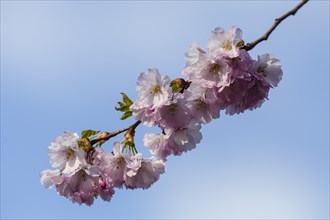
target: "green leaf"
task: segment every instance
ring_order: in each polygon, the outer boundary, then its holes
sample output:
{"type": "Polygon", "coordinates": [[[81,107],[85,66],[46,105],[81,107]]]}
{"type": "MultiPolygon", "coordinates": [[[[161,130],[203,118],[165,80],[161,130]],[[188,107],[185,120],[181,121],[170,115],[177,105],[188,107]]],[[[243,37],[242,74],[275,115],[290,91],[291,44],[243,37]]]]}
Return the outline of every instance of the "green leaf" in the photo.
{"type": "Polygon", "coordinates": [[[123,97],[123,100],[126,105],[126,106],[130,107],[133,103],[131,99],[124,93],[121,93],[123,97]]]}
{"type": "Polygon", "coordinates": [[[133,103],[133,102],[125,93],[121,93],[122,95],[123,102],[118,102],[119,107],[115,107],[116,110],[119,111],[124,112],[123,117],[122,115],[121,120],[124,120],[129,117],[132,116],[132,112],[130,111],[130,107],[133,103]]]}
{"type": "Polygon", "coordinates": [[[118,102],[119,106],[120,107],[115,107],[116,110],[119,111],[125,112],[129,110],[129,106],[128,106],[121,102],[118,102]]]}
{"type": "Polygon", "coordinates": [[[133,104],[133,102],[125,93],[121,93],[122,95],[123,102],[118,102],[118,104],[119,106],[114,108],[117,110],[118,111],[125,112],[129,111],[129,107],[133,104]]]}
{"type": "Polygon", "coordinates": [[[121,118],[121,120],[124,120],[132,116],[132,111],[126,111],[121,118]]]}
{"type": "Polygon", "coordinates": [[[82,131],[81,136],[82,140],[84,138],[88,138],[100,132],[101,131],[97,131],[89,129],[87,130],[82,131]]]}

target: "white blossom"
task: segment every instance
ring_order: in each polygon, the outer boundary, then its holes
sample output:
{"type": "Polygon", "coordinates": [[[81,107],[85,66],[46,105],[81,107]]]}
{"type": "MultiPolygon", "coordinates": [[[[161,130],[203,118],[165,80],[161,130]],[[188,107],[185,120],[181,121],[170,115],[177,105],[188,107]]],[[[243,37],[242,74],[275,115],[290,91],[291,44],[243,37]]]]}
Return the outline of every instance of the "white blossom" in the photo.
{"type": "Polygon", "coordinates": [[[75,133],[65,132],[63,136],[57,137],[54,142],[52,142],[48,149],[48,153],[52,166],[55,168],[59,167],[62,171],[62,173],[67,174],[71,174],[78,170],[85,162],[85,158],[86,154],[82,149],[78,148],[77,141],[79,140],[79,136],[75,133]]]}

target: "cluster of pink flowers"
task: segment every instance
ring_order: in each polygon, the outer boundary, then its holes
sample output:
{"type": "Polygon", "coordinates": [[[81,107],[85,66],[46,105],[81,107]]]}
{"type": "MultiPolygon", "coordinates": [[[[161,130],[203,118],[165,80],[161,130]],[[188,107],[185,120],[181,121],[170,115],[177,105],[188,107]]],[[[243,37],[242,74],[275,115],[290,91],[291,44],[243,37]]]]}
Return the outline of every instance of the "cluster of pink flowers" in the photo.
{"type": "Polygon", "coordinates": [[[171,87],[169,77],[160,75],[157,69],[149,69],[147,73],[142,73],[138,80],[137,90],[139,94],[138,98],[131,107],[134,117],[147,126],[160,126],[162,134],[149,133],[144,136],[144,145],[148,147],[151,153],[163,159],[170,155],[179,155],[196,147],[202,138],[200,130],[201,126],[208,123],[213,119],[219,118],[221,109],[228,114],[237,114],[260,107],[267,98],[269,89],[277,86],[282,76],[281,64],[279,60],[268,54],[258,56],[258,60],[253,60],[247,51],[243,49],[242,31],[233,26],[228,32],[218,27],[213,31],[211,39],[207,42],[207,52],[196,43],[191,46],[186,54],[187,64],[182,73],[190,84],[190,88],[174,94],[171,87]]]}
{"type": "Polygon", "coordinates": [[[98,146],[92,154],[87,153],[78,147],[77,142],[79,138],[77,134],[69,132],[65,132],[63,136],[59,136],[49,147],[49,155],[52,166],[59,169],[53,170],[45,170],[41,172],[41,184],[48,188],[56,187],[56,191],[61,195],[69,199],[73,202],[89,205],[93,204],[95,198],[99,196],[106,201],[110,201],[115,192],[113,188],[121,188],[124,186],[130,189],[135,189],[139,188],[146,189],[150,187],[154,182],[158,180],[161,173],[164,173],[164,164],[163,160],[156,158],[142,158],[142,154],[123,153],[122,146],[119,142],[114,143],[113,151],[110,153],[104,151],[98,146]]]}
{"type": "Polygon", "coordinates": [[[173,83],[168,76],[162,76],[157,69],[150,69],[139,76],[137,83],[138,98],[129,108],[135,118],[148,127],[157,126],[162,130],[160,134],[150,133],[144,135],[143,142],[153,156],[149,158],[143,158],[141,153],[128,152],[124,153],[122,143],[115,142],[112,153],[105,152],[101,147],[95,147],[93,151],[86,151],[78,147],[79,135],[68,132],[56,139],[49,147],[49,155],[52,166],[57,170],[44,170],[41,174],[41,183],[47,188],[55,187],[58,193],[74,202],[91,205],[96,197],[100,196],[103,200],[109,201],[114,193],[114,188],[146,189],[159,179],[160,174],[164,173],[165,164],[164,163],[169,155],[180,155],[195,148],[202,138],[200,130],[202,126],[219,117],[221,109],[230,115],[237,114],[260,107],[267,98],[269,89],[277,86],[282,77],[281,65],[279,60],[268,54],[260,55],[257,60],[253,60],[247,51],[243,49],[242,31],[234,26],[230,30],[226,31],[220,28],[216,28],[207,44],[207,50],[203,50],[197,43],[193,44],[185,55],[187,60],[186,67],[181,73],[187,78],[178,80],[186,85],[174,85],[178,87],[183,86],[178,90],[174,89],[173,83]]]}

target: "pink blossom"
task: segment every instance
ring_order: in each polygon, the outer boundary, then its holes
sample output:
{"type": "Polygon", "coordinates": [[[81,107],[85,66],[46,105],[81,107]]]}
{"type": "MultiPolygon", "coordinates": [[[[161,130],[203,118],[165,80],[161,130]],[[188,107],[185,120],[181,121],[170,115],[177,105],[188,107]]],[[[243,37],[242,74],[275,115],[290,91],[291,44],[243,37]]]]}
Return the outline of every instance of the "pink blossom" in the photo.
{"type": "Polygon", "coordinates": [[[138,79],[137,85],[137,89],[139,96],[135,102],[130,106],[130,109],[137,120],[141,121],[145,126],[151,127],[157,125],[161,117],[159,114],[158,109],[166,103],[170,99],[172,95],[172,91],[170,87],[170,80],[168,76],[161,76],[157,69],[149,69],[147,73],[142,73],[138,79]]]}
{"type": "Polygon", "coordinates": [[[228,86],[231,82],[231,76],[230,74],[232,69],[230,67],[227,59],[221,56],[214,57],[212,56],[207,56],[206,59],[201,62],[197,65],[196,66],[194,72],[196,80],[192,82],[195,84],[196,83],[201,86],[205,88],[224,87],[228,86]]]}
{"type": "Polygon", "coordinates": [[[259,80],[255,79],[249,83],[248,88],[245,95],[243,100],[242,101],[242,102],[246,109],[252,110],[261,106],[263,102],[267,99],[268,99],[268,94],[270,89],[270,85],[269,84],[259,80]]]}
{"type": "Polygon", "coordinates": [[[81,169],[72,176],[66,176],[61,184],[56,185],[56,188],[59,194],[69,199],[74,203],[85,204],[89,206],[93,204],[95,198],[99,195],[106,201],[110,201],[114,192],[112,185],[105,182],[99,181],[101,177],[95,177],[88,174],[85,170],[81,169]]]}
{"type": "Polygon", "coordinates": [[[124,182],[124,176],[127,170],[127,162],[131,157],[131,155],[122,153],[122,147],[119,142],[115,142],[114,144],[112,153],[105,153],[102,155],[102,159],[99,166],[104,170],[104,174],[108,181],[109,182],[111,182],[114,187],[122,188],[122,186],[124,182]]]}
{"type": "Polygon", "coordinates": [[[170,82],[170,80],[168,76],[161,76],[159,72],[158,73],[158,69],[154,68],[155,69],[148,69],[148,73],[141,73],[138,79],[136,88],[139,94],[139,101],[141,102],[141,106],[144,107],[155,107],[160,106],[165,102],[168,100],[171,95],[171,90],[169,86],[170,82]]]}
{"type": "Polygon", "coordinates": [[[143,139],[144,145],[148,147],[151,153],[160,158],[165,159],[170,155],[180,155],[184,152],[190,151],[195,148],[197,144],[201,142],[202,136],[200,131],[201,125],[195,124],[193,120],[187,127],[178,129],[172,129],[168,128],[164,129],[164,134],[146,134],[143,139]]]}
{"type": "Polygon", "coordinates": [[[192,117],[190,110],[186,105],[187,101],[184,96],[183,94],[176,94],[176,97],[171,101],[166,102],[163,106],[158,109],[160,117],[159,125],[164,128],[182,128],[186,126],[190,121],[192,117]]]}
{"type": "Polygon", "coordinates": [[[205,94],[204,95],[196,96],[192,96],[188,98],[188,100],[187,105],[192,113],[193,117],[196,121],[197,123],[202,124],[206,124],[210,122],[213,119],[219,118],[220,114],[220,108],[221,106],[212,100],[210,103],[209,100],[204,98],[205,94]]]}
{"type": "Polygon", "coordinates": [[[203,101],[204,102],[211,105],[214,104],[216,105],[218,103],[219,99],[218,95],[219,91],[219,88],[216,87],[212,88],[204,88],[200,86],[197,84],[191,84],[192,95],[196,97],[196,99],[202,99],[203,101]]]}
{"type": "Polygon", "coordinates": [[[149,106],[143,107],[143,103],[141,100],[141,98],[138,98],[130,107],[130,109],[132,112],[135,119],[141,121],[145,126],[150,127],[157,125],[160,119],[160,114],[159,116],[158,108],[149,106]]]}
{"type": "Polygon", "coordinates": [[[170,136],[166,134],[158,134],[152,133],[148,133],[144,135],[143,140],[144,145],[149,148],[150,153],[159,157],[163,159],[166,159],[166,157],[174,153],[170,145],[169,144],[169,138],[170,136]]]}
{"type": "Polygon", "coordinates": [[[85,164],[85,159],[86,153],[78,147],[77,143],[79,136],[75,133],[65,132],[63,136],[57,137],[53,143],[52,141],[49,147],[48,153],[53,167],[58,167],[62,169],[62,173],[69,174],[73,173],[80,168],[84,162],[85,164]]]}
{"type": "Polygon", "coordinates": [[[238,114],[243,112],[248,109],[252,110],[261,106],[261,105],[267,98],[270,87],[271,86],[267,83],[254,78],[250,81],[240,80],[235,81],[234,85],[238,85],[231,91],[224,91],[224,93],[228,92],[226,95],[228,99],[227,100],[226,113],[232,115],[236,113],[238,114]]]}
{"type": "Polygon", "coordinates": [[[56,188],[59,194],[69,199],[73,202],[79,203],[80,205],[84,203],[85,204],[90,206],[94,201],[94,195],[97,195],[93,192],[95,192],[93,185],[94,182],[90,176],[83,170],[80,170],[71,176],[66,176],[64,180],[61,184],[56,185],[56,188]]]}
{"type": "Polygon", "coordinates": [[[112,183],[104,179],[100,175],[97,187],[97,192],[104,201],[110,201],[112,197],[115,192],[113,188],[114,187],[112,183]]]}
{"type": "Polygon", "coordinates": [[[161,174],[165,172],[165,165],[163,161],[164,160],[154,158],[144,159],[143,159],[141,154],[140,153],[135,155],[132,159],[133,159],[129,165],[128,167],[128,171],[125,176],[125,184],[126,188],[133,189],[140,188],[145,189],[149,188],[152,184],[158,180],[161,174]]]}
{"type": "Polygon", "coordinates": [[[230,106],[234,106],[238,103],[240,103],[244,96],[249,83],[252,80],[248,79],[236,79],[230,86],[225,88],[220,92],[217,94],[218,98],[218,102],[221,107],[221,109],[227,109],[226,113],[231,115],[237,112],[236,111],[228,111],[228,107],[230,106]]]}
{"type": "Polygon", "coordinates": [[[232,69],[229,64],[230,64],[230,60],[225,57],[221,56],[215,56],[212,54],[208,53],[198,60],[195,64],[191,66],[187,66],[182,73],[187,76],[188,76],[188,80],[192,82],[191,87],[195,87],[212,88],[216,87],[219,88],[227,86],[231,83],[232,79],[231,78],[231,73],[232,69]]]}
{"type": "Polygon", "coordinates": [[[186,128],[183,128],[175,130],[170,130],[164,131],[170,135],[169,141],[170,141],[169,145],[170,144],[173,154],[174,155],[180,155],[184,152],[190,151],[191,150],[195,148],[198,143],[200,143],[201,139],[202,139],[202,135],[200,131],[201,127],[200,125],[196,124],[195,124],[193,120],[186,128]]]}
{"type": "Polygon", "coordinates": [[[185,52],[185,57],[187,61],[186,66],[193,66],[198,63],[201,59],[203,59],[206,54],[206,52],[200,47],[198,43],[193,43],[186,53],[185,52]]]}
{"type": "Polygon", "coordinates": [[[250,68],[250,72],[256,77],[260,80],[264,81],[271,85],[272,87],[276,87],[282,78],[283,73],[281,68],[281,64],[280,61],[273,56],[269,54],[258,55],[258,60],[254,62],[253,63],[250,68]]]}
{"type": "Polygon", "coordinates": [[[40,181],[43,186],[49,189],[56,185],[57,184],[61,184],[63,182],[63,178],[64,178],[60,170],[51,170],[47,169],[47,170],[42,171],[40,175],[40,181]]]}
{"type": "Polygon", "coordinates": [[[233,27],[230,30],[226,31],[225,30],[221,28],[217,28],[212,32],[212,36],[210,40],[209,40],[207,44],[207,48],[212,52],[217,54],[221,54],[227,56],[231,58],[237,57],[239,54],[239,48],[237,45],[242,39],[242,32],[239,28],[233,27]]]}
{"type": "Polygon", "coordinates": [[[249,69],[253,61],[249,54],[246,50],[240,50],[238,56],[229,60],[229,64],[232,69],[231,76],[236,79],[236,78],[243,79],[250,78],[250,77],[249,69]]]}

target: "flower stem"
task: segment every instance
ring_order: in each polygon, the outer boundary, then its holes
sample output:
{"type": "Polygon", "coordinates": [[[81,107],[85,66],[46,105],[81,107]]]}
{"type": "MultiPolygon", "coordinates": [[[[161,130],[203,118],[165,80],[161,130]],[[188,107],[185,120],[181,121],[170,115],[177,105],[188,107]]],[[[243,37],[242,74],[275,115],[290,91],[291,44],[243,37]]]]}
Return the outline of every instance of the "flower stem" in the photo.
{"type": "Polygon", "coordinates": [[[91,143],[91,145],[93,145],[101,141],[107,142],[110,138],[114,137],[119,134],[129,130],[134,131],[138,127],[141,122],[142,121],[138,121],[136,122],[130,126],[114,132],[108,133],[110,132],[106,132],[106,135],[102,137],[94,139],[90,141],[91,143]]]}
{"type": "Polygon", "coordinates": [[[266,33],[256,40],[243,46],[242,49],[244,49],[247,51],[251,50],[252,49],[258,44],[263,41],[265,41],[269,38],[270,34],[274,31],[279,24],[288,17],[292,15],[292,16],[295,15],[298,10],[305,4],[310,0],[302,0],[297,6],[280,17],[276,19],[274,23],[266,33]]]}

